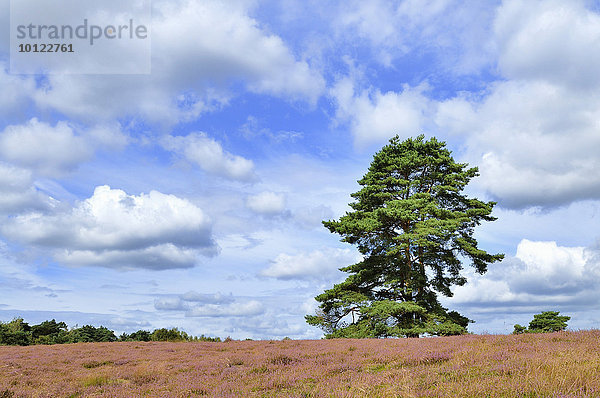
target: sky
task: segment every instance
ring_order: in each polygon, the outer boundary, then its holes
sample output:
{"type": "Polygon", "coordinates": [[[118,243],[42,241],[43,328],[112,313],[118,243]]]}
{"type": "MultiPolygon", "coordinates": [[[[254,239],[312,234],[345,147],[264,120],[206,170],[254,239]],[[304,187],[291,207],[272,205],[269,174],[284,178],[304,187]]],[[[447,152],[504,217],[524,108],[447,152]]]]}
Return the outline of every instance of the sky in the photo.
{"type": "Polygon", "coordinates": [[[20,316],[32,324],[54,318],[74,325],[103,325],[119,333],[173,326],[195,335],[261,339],[319,339],[323,331],[305,324],[304,315],[315,312],[314,297],[346,277],[337,269],[360,260],[356,249],[329,232],[320,222],[344,215],[374,154],[394,135],[406,138],[422,134],[445,141],[457,161],[479,167],[480,175],[467,186],[467,195],[497,202],[494,213],[499,220],[482,225],[474,232],[481,248],[506,257],[481,276],[465,263],[466,286],[454,287],[454,297],[442,299],[444,305],[476,321],[468,329],[476,333],[511,333],[515,323],[527,325],[535,313],[553,309],[571,317],[570,330],[600,328],[600,27],[600,2],[580,0],[465,1],[455,0],[354,1],[152,0],[150,74],[10,73],[10,1],[0,0],[0,191],[0,321],[20,316]]]}

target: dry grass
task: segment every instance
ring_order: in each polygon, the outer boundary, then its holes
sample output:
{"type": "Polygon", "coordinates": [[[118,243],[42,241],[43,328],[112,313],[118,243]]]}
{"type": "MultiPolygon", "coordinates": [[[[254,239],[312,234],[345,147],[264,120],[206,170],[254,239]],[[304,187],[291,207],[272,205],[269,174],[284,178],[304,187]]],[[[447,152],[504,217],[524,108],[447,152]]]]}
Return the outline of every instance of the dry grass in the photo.
{"type": "Polygon", "coordinates": [[[549,334],[468,336],[422,339],[368,340],[272,341],[233,341],[225,343],[92,343],[54,346],[0,347],[0,398],[39,397],[350,397],[600,397],[600,330],[549,334]]]}

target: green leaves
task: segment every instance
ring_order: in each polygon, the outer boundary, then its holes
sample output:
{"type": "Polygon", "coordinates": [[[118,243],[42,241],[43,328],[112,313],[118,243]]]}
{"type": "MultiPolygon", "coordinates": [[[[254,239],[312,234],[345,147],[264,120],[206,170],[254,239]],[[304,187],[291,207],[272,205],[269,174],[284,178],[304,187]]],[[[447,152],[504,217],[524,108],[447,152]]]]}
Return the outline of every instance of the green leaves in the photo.
{"type": "Polygon", "coordinates": [[[532,333],[544,333],[562,331],[566,329],[567,323],[571,318],[568,316],[559,316],[559,311],[547,311],[534,315],[533,319],[529,324],[529,328],[527,328],[518,324],[515,324],[513,334],[532,333]]]}
{"type": "Polygon", "coordinates": [[[468,259],[479,273],[487,271],[487,265],[503,258],[503,254],[490,254],[479,248],[473,236],[474,228],[482,222],[496,220],[491,214],[494,204],[467,197],[461,193],[470,180],[478,175],[478,169],[454,161],[445,143],[433,138],[427,141],[421,136],[401,141],[397,135],[375,155],[367,172],[359,182],[361,189],[350,196],[355,199],[350,205],[353,210],[336,220],[325,221],[323,226],[340,235],[342,241],[355,245],[365,257],[362,262],[340,269],[350,274],[346,280],[316,297],[320,304],[321,316],[307,316],[308,323],[323,328],[329,336],[344,337],[364,335],[369,337],[412,336],[424,333],[435,334],[450,334],[467,331],[463,316],[451,317],[437,300],[437,293],[452,296],[451,286],[464,284],[467,280],[460,275],[462,257],[468,259]]]}

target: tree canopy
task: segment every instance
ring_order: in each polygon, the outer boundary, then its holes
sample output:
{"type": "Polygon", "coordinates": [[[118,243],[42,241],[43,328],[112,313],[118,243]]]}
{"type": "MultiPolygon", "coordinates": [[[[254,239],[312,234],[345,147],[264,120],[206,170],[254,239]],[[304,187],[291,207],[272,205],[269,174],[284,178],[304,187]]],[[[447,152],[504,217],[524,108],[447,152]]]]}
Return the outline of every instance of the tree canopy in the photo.
{"type": "Polygon", "coordinates": [[[324,226],[341,236],[341,241],[356,245],[364,260],[340,269],[350,274],[345,280],[315,298],[320,304],[316,315],[306,315],[308,324],[320,327],[326,332],[326,337],[417,337],[422,334],[449,335],[465,333],[470,320],[454,311],[449,312],[438,302],[437,293],[452,297],[451,286],[466,284],[466,279],[461,274],[464,259],[470,262],[478,273],[486,273],[488,264],[502,260],[503,254],[490,254],[478,247],[478,243],[473,236],[474,228],[484,221],[493,221],[497,219],[491,215],[494,203],[466,197],[462,192],[472,178],[478,176],[478,168],[455,162],[445,143],[433,138],[427,140],[422,135],[402,141],[396,136],[376,154],[366,174],[358,182],[362,188],[351,196],[355,200],[348,205],[353,209],[338,220],[323,221],[324,226]]]}
{"type": "Polygon", "coordinates": [[[515,324],[513,334],[532,333],[544,333],[562,331],[566,329],[567,323],[571,318],[568,316],[560,316],[558,311],[547,311],[534,315],[533,319],[529,324],[529,328],[527,328],[518,324],[515,324]]]}

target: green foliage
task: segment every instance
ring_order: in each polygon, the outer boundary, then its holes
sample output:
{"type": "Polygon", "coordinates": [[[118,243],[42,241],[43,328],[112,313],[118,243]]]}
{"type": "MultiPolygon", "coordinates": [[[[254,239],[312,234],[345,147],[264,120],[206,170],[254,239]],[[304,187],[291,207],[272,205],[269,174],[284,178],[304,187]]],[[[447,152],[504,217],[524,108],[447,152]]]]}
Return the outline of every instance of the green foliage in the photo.
{"type": "Polygon", "coordinates": [[[353,210],[339,219],[322,222],[330,231],[341,235],[341,241],[356,245],[364,260],[340,269],[350,274],[348,278],[315,298],[321,303],[316,315],[306,315],[307,322],[324,330],[327,337],[417,337],[422,334],[443,335],[464,334],[470,320],[453,311],[449,312],[438,302],[437,293],[452,297],[451,286],[466,284],[466,279],[461,275],[462,259],[468,259],[479,273],[486,272],[488,264],[501,260],[503,254],[490,254],[479,248],[473,236],[474,228],[482,222],[496,220],[491,214],[494,204],[466,197],[460,193],[472,178],[478,175],[478,170],[455,162],[445,144],[433,138],[427,141],[421,136],[401,142],[397,135],[375,155],[367,173],[358,183],[363,187],[351,196],[356,200],[349,205],[353,210]]]}
{"type": "Polygon", "coordinates": [[[68,342],[72,343],[85,342],[113,342],[117,340],[117,339],[113,331],[110,330],[103,326],[96,327],[89,325],[85,325],[80,328],[72,329],[69,334],[69,338],[68,342]]]}
{"type": "MultiPolygon", "coordinates": [[[[193,341],[212,342],[221,342],[221,339],[218,337],[211,337],[203,335],[200,336],[196,337],[194,337],[190,340],[193,341]]],[[[248,340],[252,340],[250,339],[245,339],[248,340]]]]}
{"type": "Polygon", "coordinates": [[[24,322],[23,318],[15,318],[11,321],[7,323],[0,323],[0,345],[19,345],[23,346],[31,344],[31,328],[28,323],[24,322]]]}
{"type": "Polygon", "coordinates": [[[37,325],[32,326],[31,331],[34,344],[49,344],[64,343],[68,341],[68,332],[67,325],[63,322],[57,323],[54,318],[50,321],[44,321],[37,325]]]}
{"type": "Polygon", "coordinates": [[[6,323],[0,322],[0,345],[19,345],[44,344],[58,344],[88,342],[140,341],[190,341],[221,342],[220,337],[209,337],[202,335],[198,337],[188,335],[186,332],[180,331],[176,328],[168,329],[157,329],[152,332],[139,330],[130,334],[124,333],[117,339],[113,331],[103,326],[97,327],[87,325],[69,330],[65,322],[57,322],[53,319],[31,326],[21,318],[16,318],[6,323]]]}
{"type": "Polygon", "coordinates": [[[173,342],[192,341],[215,342],[219,342],[222,340],[218,337],[209,337],[202,335],[197,337],[188,335],[186,332],[178,330],[177,328],[165,329],[167,328],[160,328],[151,332],[143,330],[139,330],[131,334],[122,334],[119,338],[120,341],[168,341],[173,342]]]}
{"type": "Polygon", "coordinates": [[[139,330],[130,334],[124,333],[120,336],[119,337],[119,341],[146,341],[144,342],[151,341],[152,337],[152,336],[151,332],[144,330],[139,330]]]}
{"type": "Polygon", "coordinates": [[[515,324],[513,334],[532,333],[545,333],[561,331],[565,330],[567,326],[567,322],[571,319],[569,316],[560,316],[558,311],[547,311],[534,315],[533,319],[529,324],[529,328],[526,328],[518,324],[515,324]]]}
{"type": "Polygon", "coordinates": [[[151,339],[154,341],[173,341],[171,342],[180,341],[188,341],[188,335],[184,332],[180,331],[176,328],[168,329],[162,328],[154,331],[151,335],[151,339]]]}
{"type": "Polygon", "coordinates": [[[8,329],[9,330],[13,332],[27,332],[31,331],[31,326],[20,317],[15,317],[12,321],[7,323],[6,325],[8,329]]]}
{"type": "Polygon", "coordinates": [[[12,331],[4,325],[0,325],[0,345],[19,345],[23,346],[31,344],[30,334],[26,332],[22,331],[12,331]]]}
{"type": "Polygon", "coordinates": [[[519,324],[515,324],[513,334],[520,334],[527,333],[527,327],[523,326],[519,324]]]}
{"type": "Polygon", "coordinates": [[[565,330],[567,326],[567,322],[571,319],[569,316],[559,316],[559,311],[547,311],[536,315],[534,315],[534,319],[530,322],[529,327],[529,331],[540,332],[553,332],[565,330]]]}

